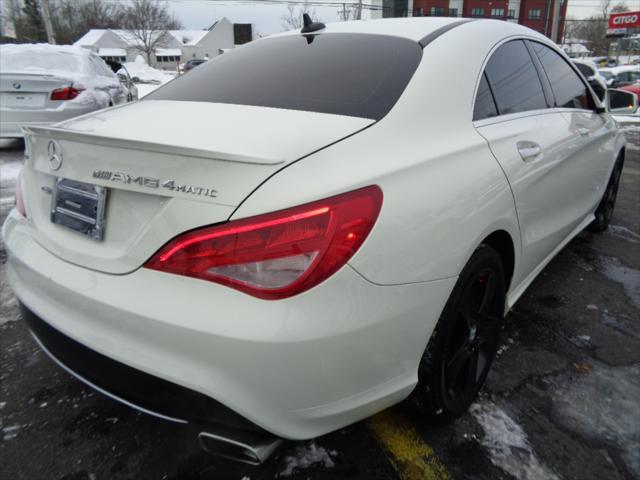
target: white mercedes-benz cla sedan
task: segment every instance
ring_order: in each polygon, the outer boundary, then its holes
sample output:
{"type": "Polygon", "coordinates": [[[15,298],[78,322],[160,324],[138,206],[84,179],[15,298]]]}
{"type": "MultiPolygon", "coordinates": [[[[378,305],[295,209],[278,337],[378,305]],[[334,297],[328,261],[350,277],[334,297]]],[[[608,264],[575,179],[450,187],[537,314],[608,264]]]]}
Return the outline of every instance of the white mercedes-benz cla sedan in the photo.
{"type": "Polygon", "coordinates": [[[208,450],[256,463],[272,453],[280,438],[305,439],[335,430],[412,396],[427,417],[449,419],[463,413],[479,391],[496,352],[503,316],[556,253],[583,229],[604,230],[611,218],[625,153],[625,139],[575,66],[551,41],[527,28],[503,21],[411,18],[329,24],[307,23],[304,29],[258,40],[218,57],[134,103],[97,112],[53,126],[25,128],[26,158],[16,204],[2,229],[9,256],[6,273],[36,340],[64,368],[102,392],[146,412],[191,426],[208,450]]]}

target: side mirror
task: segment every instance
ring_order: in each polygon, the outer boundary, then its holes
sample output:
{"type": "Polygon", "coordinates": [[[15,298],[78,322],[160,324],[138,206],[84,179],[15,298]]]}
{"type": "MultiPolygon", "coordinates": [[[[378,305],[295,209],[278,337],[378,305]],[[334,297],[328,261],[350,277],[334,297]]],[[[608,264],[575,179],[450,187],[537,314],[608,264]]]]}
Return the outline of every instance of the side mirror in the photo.
{"type": "Polygon", "coordinates": [[[610,113],[617,114],[635,114],[638,110],[638,98],[634,93],[622,90],[608,89],[606,101],[607,109],[610,113]]]}

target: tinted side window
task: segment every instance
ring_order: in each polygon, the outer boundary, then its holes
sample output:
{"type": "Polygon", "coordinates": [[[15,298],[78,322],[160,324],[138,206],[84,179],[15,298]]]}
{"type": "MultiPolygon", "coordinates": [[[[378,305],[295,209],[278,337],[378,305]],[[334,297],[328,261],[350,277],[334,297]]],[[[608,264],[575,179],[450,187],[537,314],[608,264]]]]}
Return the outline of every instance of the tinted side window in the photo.
{"type": "Polygon", "coordinates": [[[587,78],[591,77],[591,76],[595,75],[595,73],[592,68],[586,65],[578,63],[575,63],[575,65],[582,74],[587,78]]]}
{"type": "Polygon", "coordinates": [[[565,108],[590,109],[590,93],[585,85],[576,73],[562,57],[556,52],[544,45],[532,41],[531,43],[542,64],[551,84],[552,89],[554,93],[557,107],[565,108]]]}
{"type": "Polygon", "coordinates": [[[496,116],[498,114],[494,100],[487,81],[485,73],[483,74],[479,86],[475,102],[473,120],[479,120],[496,116]]]}
{"type": "Polygon", "coordinates": [[[538,74],[527,49],[523,42],[518,40],[509,42],[498,48],[491,57],[486,68],[486,74],[493,90],[500,115],[539,109],[546,109],[547,105],[540,80],[538,74]]]}

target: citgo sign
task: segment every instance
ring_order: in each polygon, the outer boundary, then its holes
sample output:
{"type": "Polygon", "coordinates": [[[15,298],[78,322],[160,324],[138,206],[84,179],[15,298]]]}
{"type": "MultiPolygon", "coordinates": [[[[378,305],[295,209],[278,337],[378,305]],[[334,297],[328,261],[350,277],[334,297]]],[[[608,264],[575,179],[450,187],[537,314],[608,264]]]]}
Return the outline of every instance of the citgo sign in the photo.
{"type": "Polygon", "coordinates": [[[611,14],[609,18],[609,28],[612,29],[628,28],[635,27],[640,27],[640,10],[635,12],[627,12],[621,13],[611,14]]]}

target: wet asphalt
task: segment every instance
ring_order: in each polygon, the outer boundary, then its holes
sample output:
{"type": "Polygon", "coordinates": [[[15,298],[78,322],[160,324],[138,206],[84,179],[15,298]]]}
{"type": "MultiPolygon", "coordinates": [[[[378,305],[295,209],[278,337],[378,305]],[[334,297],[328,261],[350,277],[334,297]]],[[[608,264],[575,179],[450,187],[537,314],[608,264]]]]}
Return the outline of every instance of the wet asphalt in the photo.
{"type": "MultiPolygon", "coordinates": [[[[640,150],[628,154],[612,228],[602,236],[584,232],[574,239],[546,268],[507,317],[499,353],[481,395],[469,413],[447,426],[430,425],[406,403],[393,408],[398,414],[406,417],[445,467],[451,479],[640,479],[640,150]]],[[[0,243],[0,480],[200,479],[396,479],[401,477],[383,446],[365,421],[311,441],[285,444],[264,466],[252,467],[214,458],[203,452],[188,431],[137,412],[92,391],[59,368],[38,349],[20,316],[16,302],[5,281],[6,252],[0,243]]],[[[4,220],[13,202],[16,169],[22,158],[21,144],[0,148],[0,221],[4,220]]]]}

